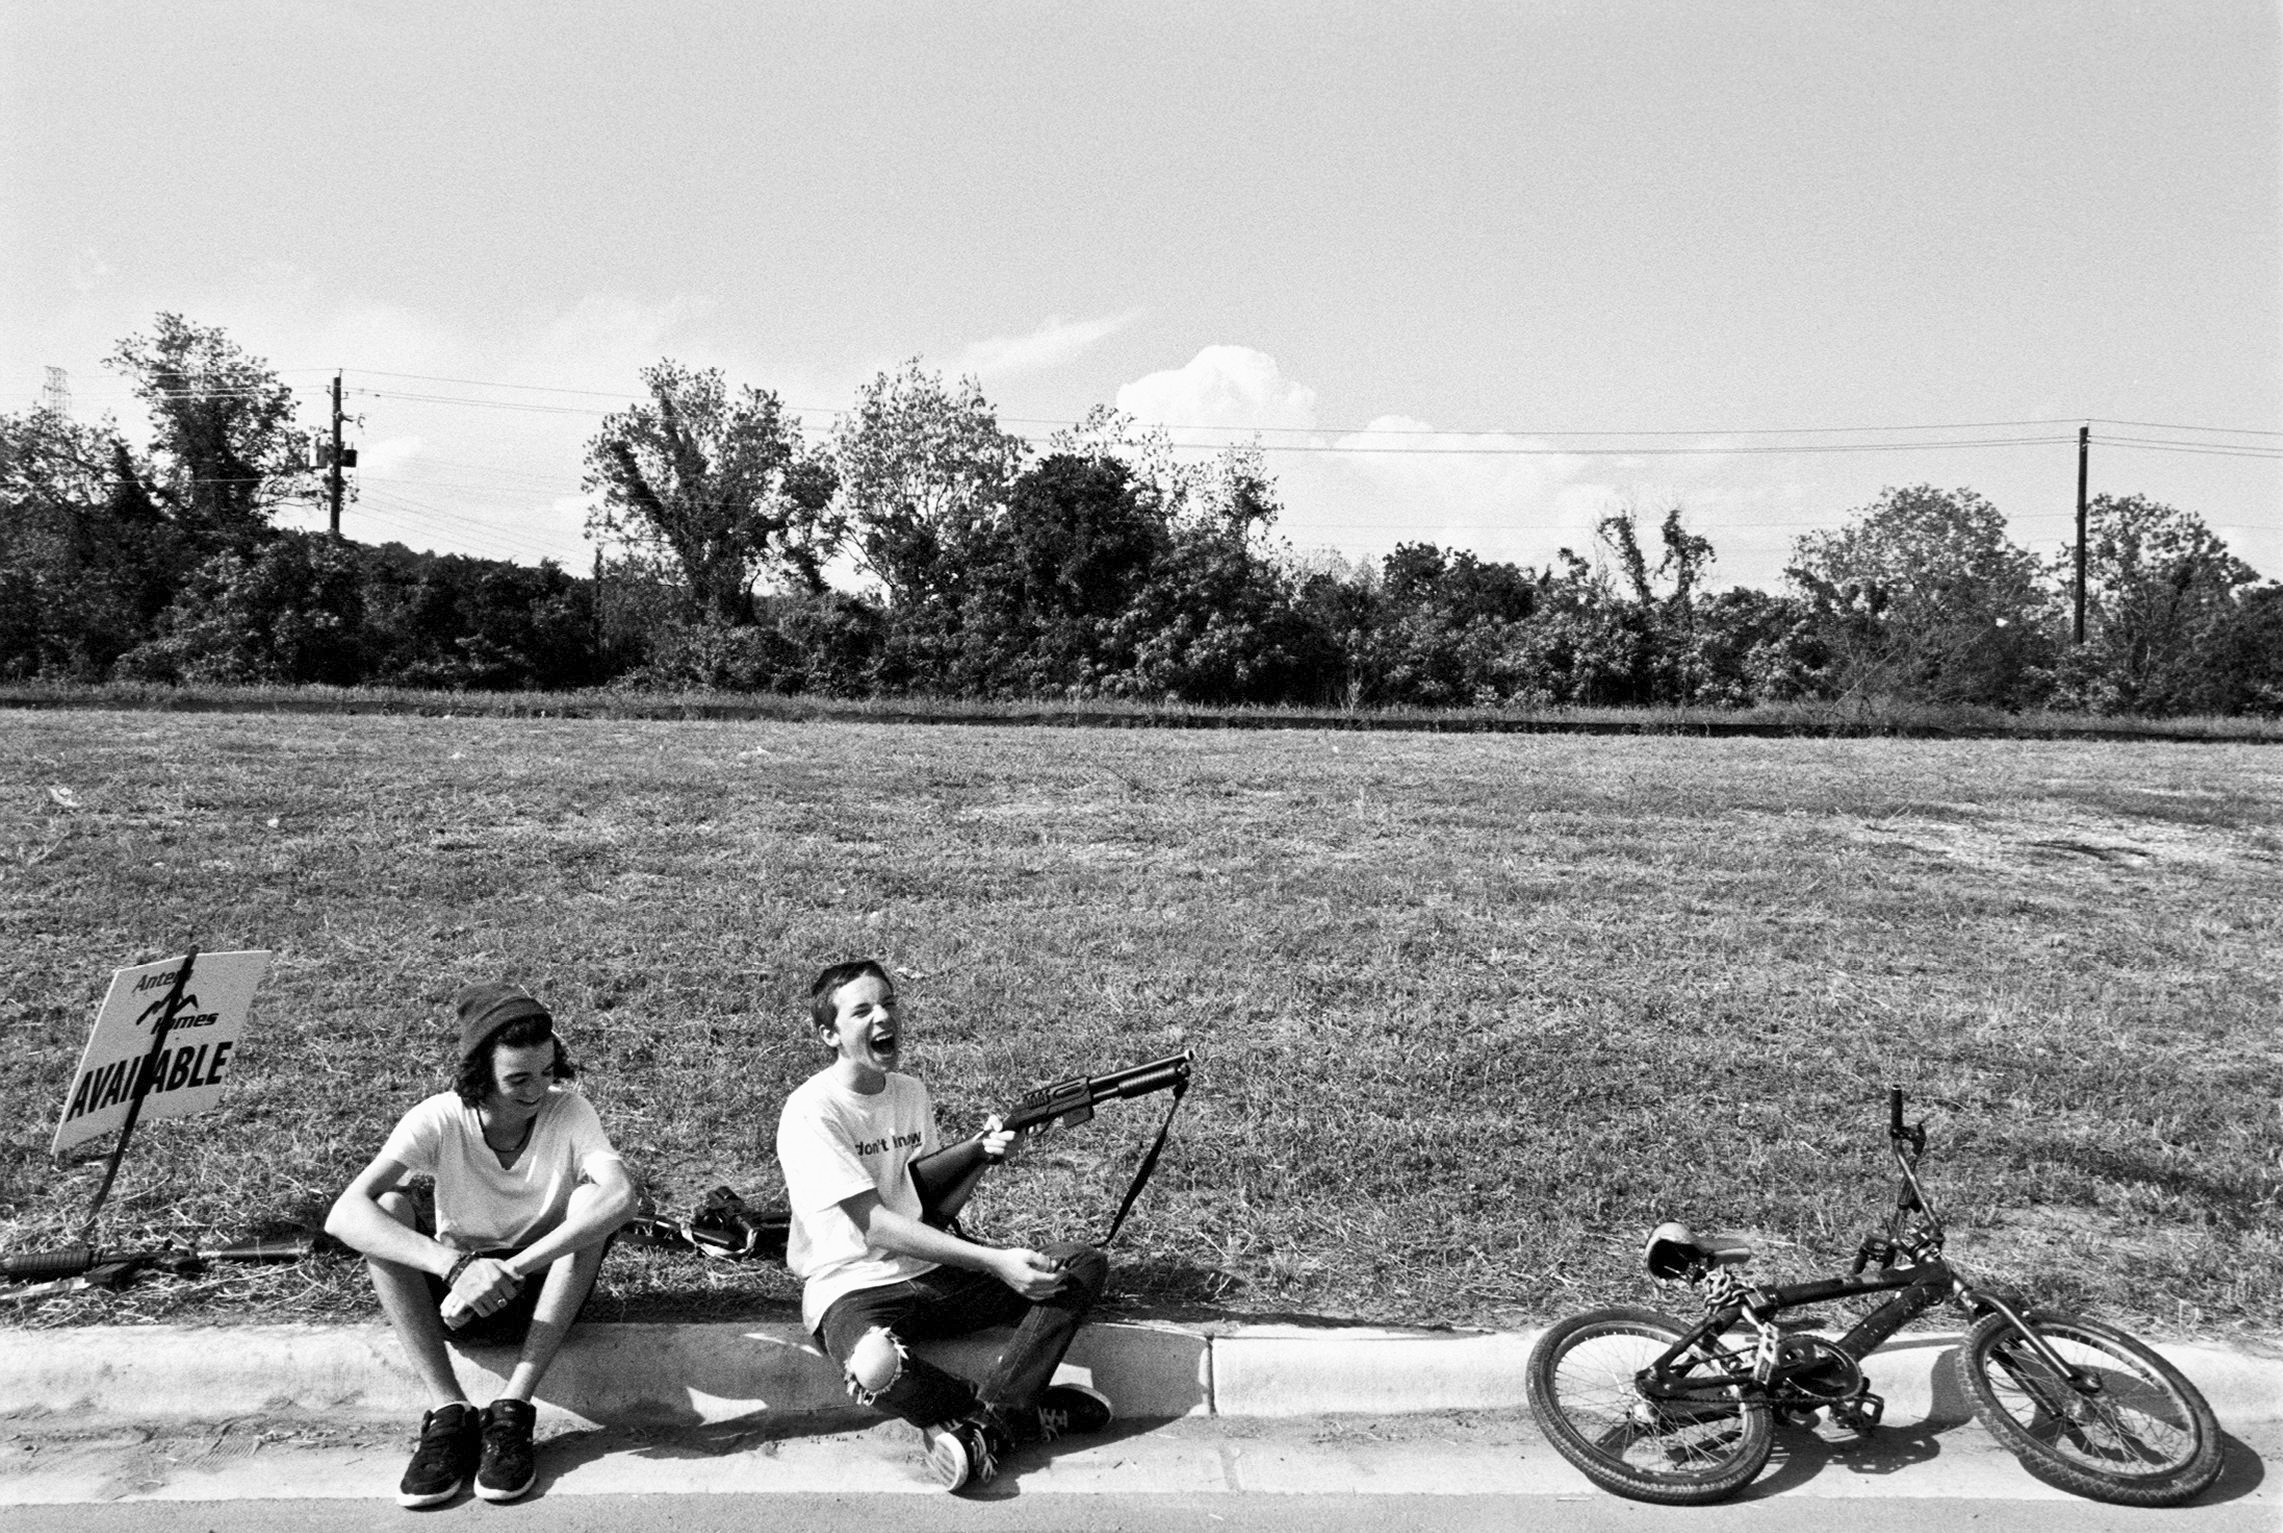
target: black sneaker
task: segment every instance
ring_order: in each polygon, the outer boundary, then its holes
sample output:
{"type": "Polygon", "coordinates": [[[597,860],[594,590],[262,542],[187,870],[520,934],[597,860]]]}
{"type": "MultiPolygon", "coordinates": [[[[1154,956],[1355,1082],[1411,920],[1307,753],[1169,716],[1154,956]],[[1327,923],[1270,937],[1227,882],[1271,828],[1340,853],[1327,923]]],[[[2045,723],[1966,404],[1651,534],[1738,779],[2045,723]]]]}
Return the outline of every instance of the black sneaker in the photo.
{"type": "Polygon", "coordinates": [[[428,1507],[447,1501],[457,1494],[477,1461],[479,1421],[475,1408],[465,1403],[455,1403],[424,1413],[417,1449],[399,1485],[398,1504],[408,1508],[428,1507]]]}
{"type": "Polygon", "coordinates": [[[1000,1434],[979,1416],[970,1416],[927,1431],[928,1465],[937,1482],[946,1490],[978,1489],[993,1481],[1006,1445],[1000,1434]]]}
{"type": "Polygon", "coordinates": [[[1061,1437],[1093,1435],[1105,1430],[1114,1419],[1114,1411],[1107,1397],[1089,1386],[1067,1383],[1050,1386],[1041,1393],[1034,1408],[1023,1414],[1035,1421],[1036,1441],[1052,1442],[1061,1437]]]}
{"type": "Polygon", "coordinates": [[[536,1477],[533,1431],[536,1412],[530,1403],[518,1400],[500,1398],[485,1409],[482,1420],[480,1464],[476,1476],[476,1494],[489,1502],[511,1501],[530,1491],[536,1477]]]}

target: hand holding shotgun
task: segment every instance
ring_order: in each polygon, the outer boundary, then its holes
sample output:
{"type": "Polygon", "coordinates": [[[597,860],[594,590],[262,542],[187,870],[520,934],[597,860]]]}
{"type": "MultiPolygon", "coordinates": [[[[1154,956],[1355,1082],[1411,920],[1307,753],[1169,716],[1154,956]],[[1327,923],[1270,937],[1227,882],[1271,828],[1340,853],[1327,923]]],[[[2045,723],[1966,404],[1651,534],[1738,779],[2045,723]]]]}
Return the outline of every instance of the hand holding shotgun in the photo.
{"type": "Polygon", "coordinates": [[[940,1228],[948,1224],[968,1202],[985,1172],[1001,1161],[1012,1138],[1030,1137],[1058,1123],[1073,1125],[1089,1121],[1095,1106],[1107,1100],[1131,1098],[1170,1088],[1178,1098],[1188,1087],[1195,1051],[1184,1048],[1180,1053],[1124,1070],[1092,1077],[1072,1077],[1030,1091],[1005,1113],[993,1116],[980,1134],[912,1162],[909,1169],[927,1223],[940,1228]]]}

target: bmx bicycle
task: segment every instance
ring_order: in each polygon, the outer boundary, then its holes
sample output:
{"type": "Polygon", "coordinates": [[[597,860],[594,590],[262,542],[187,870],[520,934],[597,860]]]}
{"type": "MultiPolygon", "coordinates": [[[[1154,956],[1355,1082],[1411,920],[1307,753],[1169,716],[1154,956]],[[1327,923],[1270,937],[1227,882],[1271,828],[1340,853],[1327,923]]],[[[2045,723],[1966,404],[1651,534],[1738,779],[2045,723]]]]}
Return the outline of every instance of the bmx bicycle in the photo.
{"type": "Polygon", "coordinates": [[[2210,1406],[2181,1372],[2132,1335],[2092,1319],[2029,1308],[2018,1297],[1971,1281],[1944,1258],[1942,1221],[1915,1173],[1926,1144],[1924,1121],[1905,1127],[1901,1087],[1889,1091],[1889,1141],[1902,1176],[1897,1205],[1884,1230],[1863,1240],[1846,1277],[1777,1286],[1756,1286],[1739,1271],[1754,1254],[1748,1242],[1721,1236],[1700,1237],[1678,1222],[1659,1225],[1644,1251],[1649,1272],[1660,1280],[1684,1279],[1701,1289],[1704,1316],[1693,1324],[1644,1308],[1603,1308],[1560,1320],[1535,1344],[1527,1365],[1527,1395],[1534,1417],[1556,1450],[1600,1487],[1624,1496],[1664,1504],[1703,1504],[1732,1496],[1752,1481],[1770,1456],[1774,1415],[1805,1425],[1826,1409],[1837,1424],[1867,1435],[1880,1421],[1884,1402],[1868,1388],[1860,1362],[1912,1319],[1947,1301],[1963,1308],[1971,1323],[1954,1355],[1955,1376],[1981,1423],[2038,1478],[2077,1495],[2130,1506],[2177,1506],[2207,1489],[2221,1470],[2220,1433],[2210,1406]],[[1835,1340],[1808,1333],[1821,1320],[1796,1313],[1807,1306],[1886,1291],[1894,1294],[1835,1340]]]}

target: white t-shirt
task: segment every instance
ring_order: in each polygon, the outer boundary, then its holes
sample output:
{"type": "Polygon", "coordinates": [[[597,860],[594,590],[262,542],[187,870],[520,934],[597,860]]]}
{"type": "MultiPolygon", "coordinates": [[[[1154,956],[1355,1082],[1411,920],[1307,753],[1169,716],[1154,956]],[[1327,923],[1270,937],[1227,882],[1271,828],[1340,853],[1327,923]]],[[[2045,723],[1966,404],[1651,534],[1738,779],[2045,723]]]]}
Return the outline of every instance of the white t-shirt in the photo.
{"type": "Polygon", "coordinates": [[[601,1162],[619,1160],[592,1105],[572,1087],[556,1085],[543,1101],[524,1149],[507,1168],[484,1140],[481,1116],[452,1092],[439,1093],[419,1103],[400,1120],[382,1149],[381,1155],[413,1172],[434,1177],[438,1241],[465,1250],[524,1246],[544,1236],[563,1221],[572,1189],[601,1162]]]}
{"type": "Polygon", "coordinates": [[[829,1306],[845,1293],[899,1282],[933,1269],[937,1263],[875,1249],[839,1203],[866,1190],[876,1193],[885,1207],[917,1221],[922,1209],[908,1172],[909,1162],[940,1147],[928,1090],[916,1078],[890,1072],[883,1091],[867,1096],[844,1086],[830,1067],[802,1083],[788,1097],[781,1112],[775,1145],[787,1187],[790,1221],[786,1266],[804,1280],[803,1321],[813,1332],[829,1306]]]}

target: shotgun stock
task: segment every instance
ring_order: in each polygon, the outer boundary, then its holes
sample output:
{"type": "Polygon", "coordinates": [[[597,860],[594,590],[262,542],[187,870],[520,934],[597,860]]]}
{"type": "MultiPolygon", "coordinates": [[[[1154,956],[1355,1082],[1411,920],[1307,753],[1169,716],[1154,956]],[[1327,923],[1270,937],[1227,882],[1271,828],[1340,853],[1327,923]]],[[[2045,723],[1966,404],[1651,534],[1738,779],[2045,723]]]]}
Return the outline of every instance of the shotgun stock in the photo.
{"type": "MultiPolygon", "coordinates": [[[[1186,1048],[1176,1055],[1100,1076],[1069,1078],[1032,1090],[1001,1116],[1001,1129],[1028,1137],[1056,1124],[1075,1125],[1091,1120],[1094,1107],[1105,1101],[1135,1097],[1166,1089],[1186,1090],[1191,1074],[1195,1051],[1186,1048]]],[[[939,1228],[948,1224],[968,1202],[985,1172],[997,1163],[984,1152],[981,1134],[911,1162],[909,1170],[922,1207],[924,1222],[939,1228]]]]}

